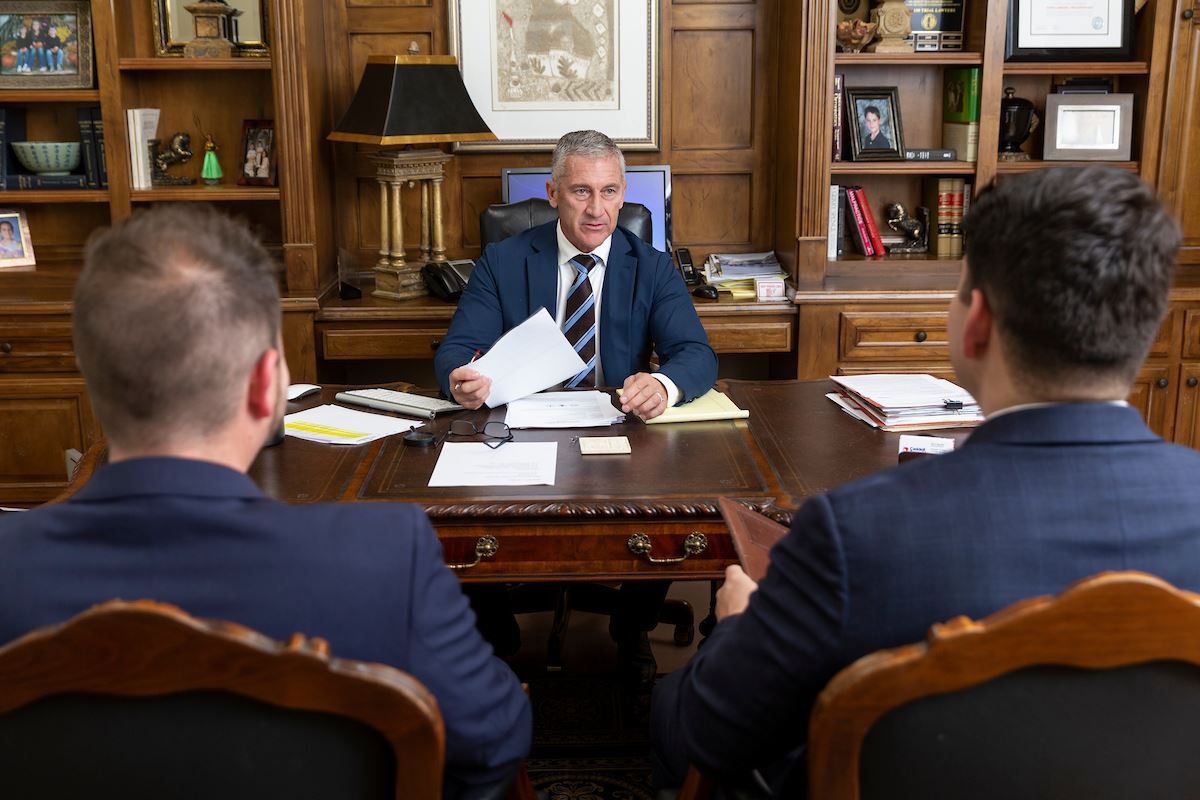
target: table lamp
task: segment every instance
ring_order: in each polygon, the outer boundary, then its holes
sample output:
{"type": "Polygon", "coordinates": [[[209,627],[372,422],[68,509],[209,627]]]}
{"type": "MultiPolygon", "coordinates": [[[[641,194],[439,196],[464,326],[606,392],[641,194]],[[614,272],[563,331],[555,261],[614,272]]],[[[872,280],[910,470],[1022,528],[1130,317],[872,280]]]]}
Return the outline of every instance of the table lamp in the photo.
{"type": "Polygon", "coordinates": [[[409,299],[427,294],[418,265],[407,263],[403,241],[401,187],[421,184],[421,240],[420,259],[422,263],[445,263],[441,198],[445,164],[453,157],[439,149],[413,150],[413,143],[438,143],[497,139],[472,104],[453,55],[370,56],[353,101],[328,139],[336,141],[378,145],[381,149],[369,158],[376,166],[376,178],[380,186],[380,257],[374,268],[376,280],[375,296],[393,299],[409,299]]]}

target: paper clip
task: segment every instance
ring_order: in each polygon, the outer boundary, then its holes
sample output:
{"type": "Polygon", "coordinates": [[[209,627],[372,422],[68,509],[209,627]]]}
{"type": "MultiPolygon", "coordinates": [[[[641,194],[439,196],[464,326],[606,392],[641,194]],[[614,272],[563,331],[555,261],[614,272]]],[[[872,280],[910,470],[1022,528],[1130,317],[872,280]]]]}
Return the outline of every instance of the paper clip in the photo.
{"type": "Polygon", "coordinates": [[[943,400],[943,408],[946,410],[955,411],[959,411],[963,409],[963,404],[961,401],[953,400],[943,400]]]}

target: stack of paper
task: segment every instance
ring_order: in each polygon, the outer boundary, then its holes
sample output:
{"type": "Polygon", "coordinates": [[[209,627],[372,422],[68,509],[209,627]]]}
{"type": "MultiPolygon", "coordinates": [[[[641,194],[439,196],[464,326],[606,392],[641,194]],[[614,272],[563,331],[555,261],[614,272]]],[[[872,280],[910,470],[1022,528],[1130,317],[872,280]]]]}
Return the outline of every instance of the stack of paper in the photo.
{"type": "Polygon", "coordinates": [[[597,391],[578,391],[574,392],[545,392],[509,402],[505,422],[511,428],[575,428],[608,426],[625,420],[624,414],[614,406],[608,394],[597,391]]]}
{"type": "Polygon", "coordinates": [[[528,396],[570,379],[584,368],[585,364],[544,307],[524,322],[502,335],[485,355],[470,364],[471,368],[492,379],[491,390],[485,402],[490,409],[528,396]]]}
{"type": "Polygon", "coordinates": [[[127,108],[127,128],[129,140],[132,189],[152,189],[152,171],[148,146],[149,141],[155,138],[161,109],[151,108],[127,108]]]}
{"type": "Polygon", "coordinates": [[[285,434],[299,438],[322,443],[360,445],[393,434],[408,431],[422,424],[422,422],[358,411],[334,405],[327,404],[284,416],[285,434]]]}
{"type": "Polygon", "coordinates": [[[756,253],[711,254],[705,262],[704,267],[706,282],[717,287],[719,291],[729,291],[735,299],[756,299],[754,277],[787,277],[773,251],[756,253]]]}
{"type": "Polygon", "coordinates": [[[830,376],[842,389],[826,396],[854,417],[886,431],[904,431],[973,426],[984,421],[979,406],[970,394],[952,382],[926,374],[874,374],[857,376],[830,376]]]}

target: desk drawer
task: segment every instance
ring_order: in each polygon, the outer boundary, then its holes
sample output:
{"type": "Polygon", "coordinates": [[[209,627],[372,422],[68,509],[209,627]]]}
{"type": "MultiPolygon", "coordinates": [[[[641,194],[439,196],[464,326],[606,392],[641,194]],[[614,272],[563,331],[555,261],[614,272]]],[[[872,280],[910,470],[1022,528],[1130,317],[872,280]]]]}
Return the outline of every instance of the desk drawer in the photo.
{"type": "Polygon", "coordinates": [[[703,325],[708,337],[710,345],[716,353],[727,353],[790,352],[794,338],[794,320],[768,321],[720,321],[704,320],[703,325]]]}
{"type": "Polygon", "coordinates": [[[916,361],[949,361],[949,356],[946,312],[895,312],[874,311],[870,312],[842,312],[840,324],[840,359],[850,361],[889,361],[893,360],[916,361]]]}
{"type": "Polygon", "coordinates": [[[378,329],[339,329],[322,331],[323,358],[333,360],[431,358],[440,342],[446,336],[446,328],[382,328],[378,329]]]}
{"type": "Polygon", "coordinates": [[[19,323],[8,322],[0,323],[0,373],[76,373],[75,354],[73,348],[71,324],[68,320],[58,321],[26,321],[19,323]]]}

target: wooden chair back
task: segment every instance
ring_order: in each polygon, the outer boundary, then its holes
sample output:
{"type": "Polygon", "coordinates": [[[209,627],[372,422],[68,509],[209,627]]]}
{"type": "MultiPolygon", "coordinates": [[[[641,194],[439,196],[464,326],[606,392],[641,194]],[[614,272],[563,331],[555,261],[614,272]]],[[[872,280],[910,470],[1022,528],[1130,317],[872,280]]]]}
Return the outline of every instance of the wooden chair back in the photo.
{"type": "Polygon", "coordinates": [[[1195,796],[1200,785],[1200,760],[1194,757],[1194,744],[1200,736],[1200,597],[1142,572],[1114,572],[1083,579],[1057,596],[1021,601],[978,622],[962,617],[932,627],[925,642],[870,654],[838,673],[821,694],[810,718],[808,765],[810,796],[822,800],[886,797],[989,798],[1195,796]]]}
{"type": "Polygon", "coordinates": [[[112,601],[94,607],[60,625],[40,629],[0,648],[0,771],[8,795],[47,798],[96,796],[197,798],[310,797],[439,798],[443,789],[444,727],[434,697],[412,676],[383,665],[331,658],[324,640],[296,635],[285,645],[236,624],[195,619],[174,606],[145,601],[112,601]]]}

